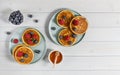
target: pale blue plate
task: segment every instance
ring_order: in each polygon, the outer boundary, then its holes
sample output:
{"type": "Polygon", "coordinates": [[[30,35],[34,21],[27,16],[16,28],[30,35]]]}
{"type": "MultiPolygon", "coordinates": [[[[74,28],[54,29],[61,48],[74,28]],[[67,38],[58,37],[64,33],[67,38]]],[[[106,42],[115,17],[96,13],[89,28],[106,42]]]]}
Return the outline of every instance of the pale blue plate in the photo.
{"type": "MultiPolygon", "coordinates": [[[[58,40],[58,34],[63,28],[58,25],[57,26],[56,18],[57,14],[61,11],[66,9],[67,8],[61,8],[63,9],[59,9],[55,11],[49,22],[49,34],[53,42],[58,45],[61,45],[58,40]],[[55,29],[54,31],[52,28],[53,26],[55,29]]],[[[77,41],[74,45],[80,42],[83,38],[85,34],[86,33],[79,35],[77,35],[77,41]]],[[[75,16],[81,16],[79,13],[70,9],[68,9],[68,10],[72,11],[75,16]]]]}
{"type": "MultiPolygon", "coordinates": [[[[9,49],[12,56],[12,51],[15,46],[19,44],[23,44],[22,39],[22,33],[23,33],[25,29],[29,28],[33,28],[32,27],[22,27],[15,29],[11,35],[10,34],[9,43],[9,49]],[[16,38],[20,41],[19,42],[18,44],[14,44],[12,41],[12,39],[13,39],[16,38]]],[[[46,49],[46,41],[43,35],[41,34],[43,33],[38,32],[40,33],[41,36],[40,40],[41,40],[39,44],[38,45],[34,47],[29,47],[33,50],[34,54],[34,58],[32,62],[30,63],[34,63],[37,62],[37,61],[42,59],[44,57],[47,50],[46,49]],[[40,53],[39,54],[34,52],[34,50],[40,50],[40,53]]],[[[39,29],[37,28],[35,28],[33,29],[37,29],[39,31],[39,29]]]]}

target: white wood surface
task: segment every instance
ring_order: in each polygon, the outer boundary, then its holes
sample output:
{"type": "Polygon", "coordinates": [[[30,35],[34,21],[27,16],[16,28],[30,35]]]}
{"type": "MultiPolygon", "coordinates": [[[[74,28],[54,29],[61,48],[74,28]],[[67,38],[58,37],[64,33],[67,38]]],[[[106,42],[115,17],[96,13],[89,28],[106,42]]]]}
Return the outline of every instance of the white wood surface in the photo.
{"type": "Polygon", "coordinates": [[[3,75],[9,75],[7,74],[14,75],[43,75],[72,75],[74,74],[77,75],[120,75],[120,0],[0,0],[0,51],[0,74],[3,75]],[[15,62],[12,58],[10,54],[6,44],[8,43],[8,35],[6,35],[6,31],[11,31],[17,28],[24,26],[29,26],[38,27],[45,37],[47,42],[47,49],[56,49],[60,50],[63,54],[64,55],[64,59],[62,63],[58,65],[54,70],[52,67],[52,65],[44,60],[38,61],[37,63],[29,65],[21,65],[15,62]],[[53,43],[49,38],[47,28],[50,17],[54,10],[58,9],[60,8],[69,8],[78,12],[87,18],[89,22],[89,27],[85,36],[83,40],[78,44],[72,47],[65,47],[59,46],[53,43]],[[20,9],[25,18],[25,22],[18,26],[13,25],[7,21],[7,17],[10,13],[10,11],[16,10],[20,9]],[[26,14],[31,14],[30,13],[34,15],[33,19],[28,18],[26,14]],[[31,20],[38,19],[40,23],[35,23],[31,20]]]}

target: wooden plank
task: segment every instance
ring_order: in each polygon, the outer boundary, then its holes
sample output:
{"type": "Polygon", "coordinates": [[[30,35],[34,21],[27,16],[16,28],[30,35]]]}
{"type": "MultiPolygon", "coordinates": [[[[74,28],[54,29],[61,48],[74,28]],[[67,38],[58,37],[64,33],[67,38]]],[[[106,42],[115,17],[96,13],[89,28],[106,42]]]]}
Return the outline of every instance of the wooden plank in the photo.
{"type": "MultiPolygon", "coordinates": [[[[120,56],[120,42],[80,42],[80,43],[76,45],[71,47],[67,47],[59,46],[51,42],[48,42],[47,40],[47,50],[51,49],[52,50],[58,50],[62,52],[64,56],[67,56],[80,57],[78,56],[82,57],[80,56],[85,57],[90,57],[88,56],[93,57],[107,57],[105,56],[109,57],[113,57],[111,56],[117,57],[115,56],[120,56]]],[[[11,55],[7,45],[9,43],[5,42],[6,43],[2,42],[0,46],[1,47],[0,51],[1,50],[0,54],[1,56],[5,56],[5,57],[9,55],[11,55]]]]}
{"type": "MultiPolygon", "coordinates": [[[[120,28],[88,28],[88,29],[84,38],[83,41],[96,42],[103,42],[101,41],[106,42],[120,42],[120,39],[118,34],[120,33],[120,28]]],[[[7,37],[5,33],[6,31],[10,31],[15,29],[17,27],[12,28],[14,27],[5,28],[7,27],[1,27],[0,29],[1,33],[2,37],[1,35],[1,40],[0,41],[4,41],[3,42],[5,41],[7,37]]],[[[49,35],[45,32],[48,32],[44,30],[46,29],[39,27],[37,28],[47,37],[45,38],[49,38],[46,36],[49,35]]]]}
{"type": "MultiPolygon", "coordinates": [[[[115,28],[120,27],[120,24],[119,26],[120,22],[120,13],[91,13],[83,12],[81,13],[80,11],[79,13],[87,18],[89,25],[89,27],[96,28],[115,28]]],[[[20,25],[23,26],[36,26],[45,27],[46,25],[46,28],[49,23],[49,19],[50,20],[54,13],[54,12],[49,13],[51,12],[44,12],[46,13],[42,12],[22,12],[24,16],[24,22],[20,25]],[[33,16],[33,18],[28,18],[27,16],[28,14],[32,14],[33,16]],[[32,20],[37,19],[39,20],[39,23],[34,23],[34,21],[32,20]]],[[[1,17],[0,22],[1,26],[9,27],[13,26],[15,25],[13,25],[9,22],[8,21],[8,17],[10,13],[8,13],[2,12],[4,13],[0,13],[0,15],[2,18],[1,17]]]]}
{"type": "Polygon", "coordinates": [[[35,11],[50,12],[54,10],[54,9],[61,8],[71,8],[77,10],[79,10],[79,12],[120,12],[120,6],[119,8],[120,1],[118,0],[108,0],[110,1],[106,0],[96,0],[98,1],[94,0],[75,0],[77,1],[69,0],[65,0],[67,1],[63,0],[52,1],[44,0],[37,0],[31,1],[33,0],[29,1],[31,0],[18,0],[20,1],[12,0],[13,1],[7,0],[1,0],[0,3],[0,8],[2,12],[4,10],[7,9],[17,10],[18,9],[26,11],[33,11],[37,12],[35,11]]]}
{"type": "Polygon", "coordinates": [[[1,64],[0,65],[1,66],[0,69],[2,71],[25,71],[23,70],[28,71],[50,71],[48,70],[52,71],[50,70],[61,71],[120,71],[120,57],[64,57],[64,59],[62,63],[58,65],[57,65],[55,69],[53,69],[53,65],[52,65],[49,63],[45,61],[40,61],[34,64],[28,65],[21,65],[17,63],[12,60],[9,60],[5,57],[0,57],[0,59],[3,61],[0,61],[1,64]]]}
{"type": "Polygon", "coordinates": [[[113,74],[118,75],[119,75],[120,72],[118,71],[56,71],[52,70],[54,71],[1,71],[0,73],[6,75],[10,74],[11,75],[17,75],[15,74],[20,75],[31,75],[35,74],[36,75],[40,74],[45,75],[69,75],[67,74],[72,75],[76,74],[85,75],[102,75],[100,74],[105,75],[115,75],[113,74]]]}

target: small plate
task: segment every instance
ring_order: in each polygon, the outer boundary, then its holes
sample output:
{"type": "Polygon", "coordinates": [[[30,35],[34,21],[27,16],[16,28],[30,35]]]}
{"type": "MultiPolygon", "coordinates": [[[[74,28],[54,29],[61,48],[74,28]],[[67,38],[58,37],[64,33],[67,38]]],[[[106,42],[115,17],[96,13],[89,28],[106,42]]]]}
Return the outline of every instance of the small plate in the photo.
{"type": "MultiPolygon", "coordinates": [[[[9,43],[9,49],[12,56],[12,51],[14,47],[20,44],[23,44],[22,39],[22,34],[24,31],[25,30],[28,28],[32,28],[33,27],[19,27],[21,28],[18,28],[15,30],[13,32],[10,36],[9,41],[8,45],[9,43]],[[13,39],[16,38],[20,41],[16,44],[15,45],[12,41],[12,39],[13,39]]],[[[43,34],[39,32],[41,37],[40,40],[40,42],[37,46],[33,47],[29,47],[33,50],[34,54],[34,58],[32,62],[30,63],[34,63],[37,62],[39,60],[41,60],[44,56],[47,50],[46,49],[46,41],[43,35],[41,35],[43,34]],[[39,54],[34,52],[36,50],[40,50],[40,53],[39,54]]],[[[37,28],[34,28],[32,29],[37,29],[39,31],[37,28]]]]}
{"type": "MultiPolygon", "coordinates": [[[[58,34],[63,28],[58,25],[56,21],[56,17],[59,12],[63,10],[67,10],[65,9],[67,8],[62,8],[64,9],[60,9],[56,10],[54,14],[51,18],[49,22],[49,29],[48,27],[49,31],[49,34],[53,42],[58,45],[61,45],[58,40],[58,34]],[[54,28],[54,29],[53,30],[53,28],[54,28]]],[[[77,40],[75,44],[72,45],[74,45],[80,42],[83,38],[85,34],[86,33],[79,35],[77,35],[77,40]]],[[[81,16],[79,13],[70,9],[68,9],[66,9],[71,11],[72,11],[75,16],[81,16]]]]}

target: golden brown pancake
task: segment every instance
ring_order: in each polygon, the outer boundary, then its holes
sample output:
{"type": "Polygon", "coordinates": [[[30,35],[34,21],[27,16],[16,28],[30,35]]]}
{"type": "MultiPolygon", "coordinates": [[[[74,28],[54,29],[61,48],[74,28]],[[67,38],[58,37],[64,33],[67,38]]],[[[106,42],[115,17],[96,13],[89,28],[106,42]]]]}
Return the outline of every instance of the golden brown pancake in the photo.
{"type": "Polygon", "coordinates": [[[40,42],[40,33],[35,29],[31,28],[27,28],[23,33],[22,38],[23,43],[28,46],[35,46],[39,44],[40,42]]]}
{"type": "Polygon", "coordinates": [[[12,51],[12,55],[14,56],[16,50],[21,47],[24,47],[26,45],[20,44],[16,46],[15,46],[12,51]]]}
{"type": "Polygon", "coordinates": [[[77,16],[73,18],[70,23],[70,27],[71,31],[75,34],[81,34],[85,33],[88,27],[88,23],[86,19],[87,18],[85,18],[81,16],[77,16]]]}
{"type": "Polygon", "coordinates": [[[74,16],[74,14],[69,10],[63,10],[59,12],[56,18],[57,22],[58,25],[62,27],[67,28],[69,27],[70,22],[74,16]]]}
{"type": "Polygon", "coordinates": [[[20,47],[16,49],[14,56],[15,59],[18,63],[23,64],[29,64],[33,61],[34,55],[33,51],[29,48],[24,46],[25,47],[20,47]]]}
{"type": "Polygon", "coordinates": [[[72,33],[67,27],[66,29],[62,29],[59,33],[58,36],[58,40],[61,45],[65,46],[69,46],[73,45],[76,41],[76,37],[77,35],[72,33]]]}

